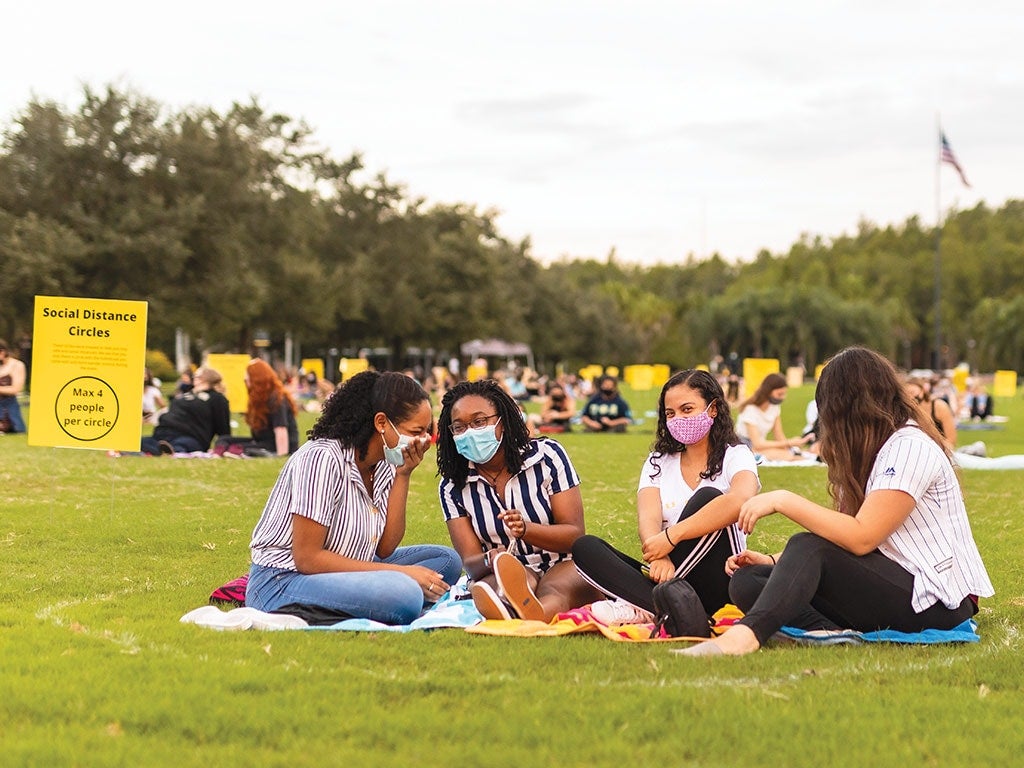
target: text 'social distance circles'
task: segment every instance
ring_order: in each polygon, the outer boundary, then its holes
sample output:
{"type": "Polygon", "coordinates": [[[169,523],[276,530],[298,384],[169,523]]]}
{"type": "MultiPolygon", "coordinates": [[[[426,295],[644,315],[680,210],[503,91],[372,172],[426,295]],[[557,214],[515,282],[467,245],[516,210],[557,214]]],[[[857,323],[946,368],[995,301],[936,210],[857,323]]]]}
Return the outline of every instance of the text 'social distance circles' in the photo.
{"type": "Polygon", "coordinates": [[[105,381],[94,377],[84,376],[73,379],[63,386],[57,396],[55,403],[55,415],[59,426],[66,434],[76,440],[87,442],[97,440],[108,434],[117,422],[119,411],[119,402],[115,392],[105,381]]]}

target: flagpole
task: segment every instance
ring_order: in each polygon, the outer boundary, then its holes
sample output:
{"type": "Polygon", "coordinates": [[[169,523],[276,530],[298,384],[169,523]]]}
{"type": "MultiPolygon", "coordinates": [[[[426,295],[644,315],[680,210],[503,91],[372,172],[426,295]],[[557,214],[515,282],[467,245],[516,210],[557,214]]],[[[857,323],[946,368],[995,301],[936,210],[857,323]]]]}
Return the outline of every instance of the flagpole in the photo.
{"type": "Polygon", "coordinates": [[[937,115],[938,138],[940,143],[939,150],[936,155],[935,192],[936,214],[936,240],[934,264],[934,342],[932,368],[937,372],[941,369],[941,345],[942,341],[941,324],[941,241],[943,224],[941,210],[941,164],[942,160],[941,143],[942,138],[941,117],[937,115]]]}

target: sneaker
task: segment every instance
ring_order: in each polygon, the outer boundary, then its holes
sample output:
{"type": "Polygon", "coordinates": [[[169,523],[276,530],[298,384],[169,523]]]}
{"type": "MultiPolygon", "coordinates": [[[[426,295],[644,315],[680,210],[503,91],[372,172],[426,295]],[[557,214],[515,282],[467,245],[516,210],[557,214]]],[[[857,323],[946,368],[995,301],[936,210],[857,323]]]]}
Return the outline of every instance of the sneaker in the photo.
{"type": "Polygon", "coordinates": [[[655,619],[653,613],[638,608],[623,600],[606,600],[593,603],[590,608],[592,615],[603,624],[610,626],[629,624],[645,624],[654,623],[655,619]]]}
{"type": "Polygon", "coordinates": [[[513,618],[509,609],[489,584],[482,582],[474,582],[470,588],[470,592],[475,606],[484,619],[491,620],[508,620],[513,618]]]}
{"type": "Polygon", "coordinates": [[[501,594],[520,619],[546,621],[545,611],[530,585],[529,577],[525,566],[513,555],[506,552],[499,552],[491,563],[501,594]]]}

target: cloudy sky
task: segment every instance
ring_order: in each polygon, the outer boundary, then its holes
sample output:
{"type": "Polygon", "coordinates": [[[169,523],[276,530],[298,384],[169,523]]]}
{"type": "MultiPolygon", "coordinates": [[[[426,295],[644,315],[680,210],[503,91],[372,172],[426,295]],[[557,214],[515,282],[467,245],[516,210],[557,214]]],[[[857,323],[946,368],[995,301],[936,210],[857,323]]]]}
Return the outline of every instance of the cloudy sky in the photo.
{"type": "Polygon", "coordinates": [[[605,257],[613,247],[622,260],[666,263],[717,252],[729,259],[749,259],[761,248],[784,252],[803,233],[830,237],[854,231],[859,220],[899,224],[912,215],[934,224],[938,198],[943,209],[1024,198],[1024,14],[1014,2],[745,2],[638,1],[376,2],[209,2],[142,3],[106,0],[77,4],[39,0],[5,9],[0,57],[0,117],[5,126],[33,95],[77,107],[82,85],[130,87],[169,106],[209,105],[221,110],[255,95],[266,108],[306,120],[324,146],[341,158],[360,150],[368,167],[431,201],[471,203],[500,211],[499,229],[512,240],[530,236],[536,258],[605,257]],[[948,164],[937,171],[939,119],[973,187],[966,189],[948,164]]]}

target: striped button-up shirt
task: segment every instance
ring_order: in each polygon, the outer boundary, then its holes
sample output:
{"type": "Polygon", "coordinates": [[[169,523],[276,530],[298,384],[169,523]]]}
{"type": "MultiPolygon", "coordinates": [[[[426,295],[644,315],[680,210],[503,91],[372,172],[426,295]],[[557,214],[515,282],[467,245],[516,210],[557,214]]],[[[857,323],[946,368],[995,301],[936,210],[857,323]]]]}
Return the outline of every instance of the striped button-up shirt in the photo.
{"type": "Polygon", "coordinates": [[[940,601],[948,608],[955,609],[967,595],[986,597],[993,595],[993,588],[972,535],[962,492],[953,467],[941,449],[925,433],[913,426],[905,426],[891,436],[877,454],[866,489],[867,494],[877,490],[901,490],[914,498],[915,506],[911,513],[879,547],[881,553],[895,561],[914,576],[912,606],[917,613],[940,601]]]}
{"type": "Polygon", "coordinates": [[[388,498],[395,478],[395,469],[386,462],[379,462],[374,469],[373,498],[367,493],[356,463],[354,449],[344,447],[336,440],[319,439],[306,442],[285,464],[254,530],[250,546],[253,562],[258,565],[296,570],[292,549],[292,515],[301,515],[327,527],[325,549],[350,558],[366,561],[372,560],[385,525],[388,498]]]}
{"type": "MultiPolygon", "coordinates": [[[[519,509],[530,524],[545,525],[554,523],[550,501],[554,495],[580,485],[580,480],[564,448],[553,439],[533,439],[523,455],[524,463],[519,472],[509,480],[505,487],[503,496],[480,475],[471,461],[466,484],[459,490],[451,480],[443,479],[439,487],[439,494],[445,521],[467,516],[484,549],[498,548],[506,549],[512,540],[497,514],[509,509],[519,509]]],[[[551,552],[537,548],[519,539],[513,552],[524,564],[536,571],[544,572],[557,562],[572,558],[568,553],[551,552]]]]}

